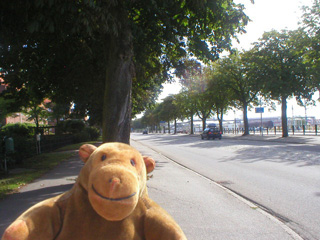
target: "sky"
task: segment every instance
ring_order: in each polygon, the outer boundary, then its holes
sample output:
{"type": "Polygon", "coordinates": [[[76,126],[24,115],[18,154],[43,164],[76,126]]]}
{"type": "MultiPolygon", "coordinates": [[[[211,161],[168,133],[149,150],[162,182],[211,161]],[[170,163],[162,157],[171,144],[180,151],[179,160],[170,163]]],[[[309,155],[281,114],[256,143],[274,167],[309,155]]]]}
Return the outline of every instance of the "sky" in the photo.
{"type": "MultiPolygon", "coordinates": [[[[234,41],[234,46],[241,50],[248,50],[251,48],[251,44],[257,41],[261,38],[263,33],[270,30],[275,29],[279,31],[283,29],[293,30],[298,28],[298,22],[301,20],[302,12],[300,8],[304,5],[311,6],[314,0],[255,0],[253,5],[250,0],[235,0],[235,2],[244,4],[245,8],[245,12],[251,20],[246,27],[247,33],[238,36],[240,42],[239,44],[234,41]]],[[[297,105],[295,100],[288,100],[287,113],[288,117],[294,117],[301,116],[305,117],[305,108],[297,105]]],[[[158,99],[159,102],[169,94],[178,94],[181,88],[180,83],[176,82],[171,84],[164,84],[164,88],[158,99]]],[[[313,116],[320,120],[320,104],[318,101],[317,106],[313,107],[309,106],[307,109],[307,116],[313,116]]],[[[281,115],[281,109],[279,105],[276,111],[271,110],[266,106],[262,106],[265,107],[263,117],[275,117],[281,115]]],[[[231,111],[224,117],[227,119],[242,118],[242,112],[237,110],[235,114],[231,111]]],[[[248,113],[248,118],[259,118],[260,114],[255,113],[254,109],[248,113]]],[[[319,93],[315,93],[315,99],[319,98],[319,93]]]]}

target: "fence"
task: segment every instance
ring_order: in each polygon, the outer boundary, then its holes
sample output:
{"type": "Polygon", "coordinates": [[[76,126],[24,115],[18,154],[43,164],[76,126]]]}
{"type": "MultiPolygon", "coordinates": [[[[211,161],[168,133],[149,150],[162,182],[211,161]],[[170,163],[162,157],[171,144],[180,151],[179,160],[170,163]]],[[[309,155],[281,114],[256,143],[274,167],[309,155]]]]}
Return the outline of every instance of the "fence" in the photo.
{"type": "MultiPolygon", "coordinates": [[[[302,135],[318,135],[318,131],[319,131],[318,125],[302,125],[302,127],[298,127],[292,126],[288,127],[288,132],[293,135],[297,134],[302,135]]],[[[279,127],[261,128],[249,128],[249,133],[252,134],[265,134],[269,135],[274,134],[272,135],[282,134],[282,127],[278,126],[279,127]]],[[[224,133],[233,134],[240,134],[244,133],[244,128],[235,128],[237,129],[231,128],[224,128],[224,133]]]]}
{"type": "Polygon", "coordinates": [[[36,147],[37,153],[50,152],[66,145],[75,143],[74,142],[74,137],[71,135],[42,135],[40,139],[36,141],[36,147]]]}

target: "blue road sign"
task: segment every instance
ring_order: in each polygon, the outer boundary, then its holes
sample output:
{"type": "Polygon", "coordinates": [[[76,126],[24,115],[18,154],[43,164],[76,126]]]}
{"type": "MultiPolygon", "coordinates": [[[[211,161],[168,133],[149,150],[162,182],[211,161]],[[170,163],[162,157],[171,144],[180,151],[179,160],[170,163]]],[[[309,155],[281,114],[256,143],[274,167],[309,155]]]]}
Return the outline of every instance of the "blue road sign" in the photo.
{"type": "Polygon", "coordinates": [[[259,107],[255,108],[255,113],[264,113],[264,108],[262,107],[259,107]]]}

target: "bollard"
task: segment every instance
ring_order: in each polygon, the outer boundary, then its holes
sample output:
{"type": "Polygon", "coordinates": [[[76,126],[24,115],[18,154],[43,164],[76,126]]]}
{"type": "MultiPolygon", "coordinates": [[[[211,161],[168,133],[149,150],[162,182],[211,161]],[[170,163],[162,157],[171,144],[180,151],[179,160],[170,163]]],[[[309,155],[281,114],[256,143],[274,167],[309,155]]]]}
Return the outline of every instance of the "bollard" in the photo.
{"type": "Polygon", "coordinates": [[[317,136],[317,125],[315,125],[315,133],[317,136]]]}
{"type": "Polygon", "coordinates": [[[293,125],[292,128],[292,133],[294,136],[295,129],[293,125]]]}

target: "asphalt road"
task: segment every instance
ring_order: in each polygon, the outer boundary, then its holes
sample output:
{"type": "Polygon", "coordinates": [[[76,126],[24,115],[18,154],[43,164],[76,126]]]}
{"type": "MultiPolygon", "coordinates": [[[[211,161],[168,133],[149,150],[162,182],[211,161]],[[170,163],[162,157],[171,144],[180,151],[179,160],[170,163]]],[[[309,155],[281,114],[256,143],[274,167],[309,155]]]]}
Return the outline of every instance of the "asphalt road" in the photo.
{"type": "Polygon", "coordinates": [[[300,235],[303,239],[320,239],[320,145],[305,145],[270,142],[237,140],[230,138],[224,138],[220,140],[202,140],[198,137],[183,135],[152,135],[132,134],[133,141],[150,148],[174,161],[231,190],[254,203],[280,220],[300,235]]]}

